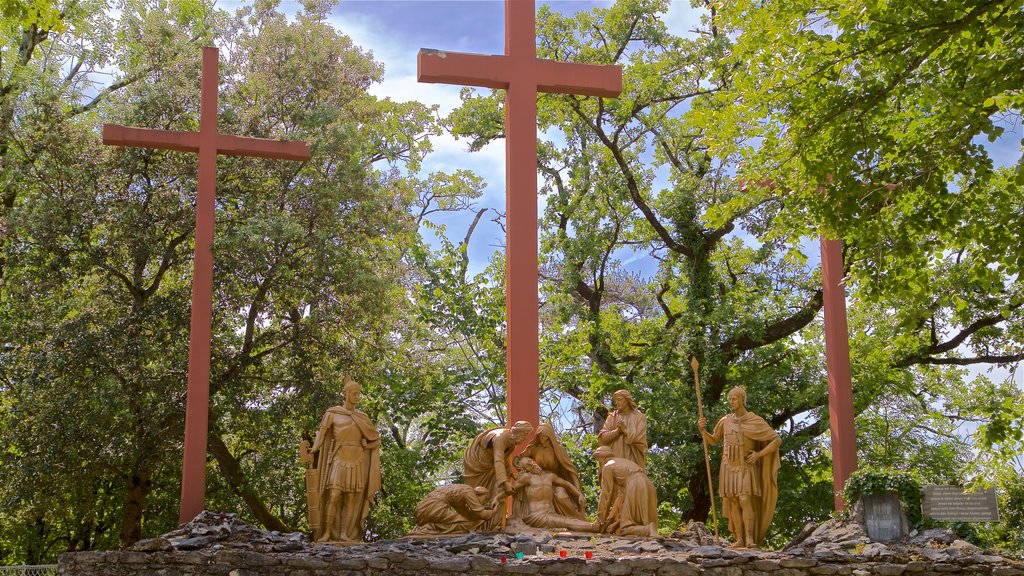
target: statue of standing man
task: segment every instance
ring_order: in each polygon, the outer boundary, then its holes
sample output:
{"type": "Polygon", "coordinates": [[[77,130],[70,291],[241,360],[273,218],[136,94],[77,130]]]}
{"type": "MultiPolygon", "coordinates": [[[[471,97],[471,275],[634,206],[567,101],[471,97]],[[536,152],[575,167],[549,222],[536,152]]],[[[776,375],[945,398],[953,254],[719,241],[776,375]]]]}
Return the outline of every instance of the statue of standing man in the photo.
{"type": "Polygon", "coordinates": [[[366,414],[355,408],[361,398],[361,386],[353,379],[346,377],[343,388],[344,405],[331,407],[325,413],[310,452],[320,454],[316,472],[319,513],[317,518],[310,518],[315,540],[321,542],[362,541],[365,531],[365,520],[374,497],[381,487],[380,461],[379,457],[380,435],[366,414]]]}
{"type": "Polygon", "coordinates": [[[598,435],[598,446],[608,446],[616,457],[625,458],[635,463],[642,469],[646,467],[647,447],[647,423],[645,415],[638,410],[638,406],[630,392],[624,389],[619,389],[613,395],[614,411],[610,413],[598,435]]]}
{"type": "Polygon", "coordinates": [[[506,515],[505,498],[513,493],[514,487],[511,457],[516,446],[526,440],[533,429],[532,424],[526,421],[518,421],[510,428],[501,427],[489,429],[477,435],[464,453],[463,481],[467,486],[487,488],[488,499],[499,503],[496,513],[479,528],[483,530],[496,530],[506,515]]]}
{"type": "Polygon", "coordinates": [[[706,418],[698,419],[699,432],[710,445],[724,440],[723,455],[720,469],[719,490],[723,503],[723,514],[728,520],[729,529],[735,540],[734,548],[758,548],[771,522],[778,497],[777,473],[780,466],[779,447],[782,440],[765,420],[746,409],[746,391],[740,387],[735,387],[728,393],[727,400],[733,412],[719,420],[710,434],[706,431],[706,418]]]}

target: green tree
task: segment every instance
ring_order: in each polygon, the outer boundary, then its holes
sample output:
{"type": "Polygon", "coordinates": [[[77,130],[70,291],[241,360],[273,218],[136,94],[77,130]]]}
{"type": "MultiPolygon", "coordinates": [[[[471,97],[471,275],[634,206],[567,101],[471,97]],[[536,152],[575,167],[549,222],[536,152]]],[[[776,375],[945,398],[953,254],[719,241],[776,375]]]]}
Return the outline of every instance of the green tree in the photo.
{"type": "Polygon", "coordinates": [[[105,56],[123,71],[147,63],[138,80],[113,89],[74,117],[53,113],[79,106],[78,95],[28,91],[37,107],[18,111],[19,158],[8,183],[16,198],[5,218],[5,272],[0,294],[3,453],[3,561],[43,562],[68,549],[108,548],[172,529],[176,522],[186,365],[196,159],[186,154],[142,149],[111,149],[98,142],[99,122],[190,130],[198,129],[199,49],[184,36],[189,21],[217,37],[223,53],[220,130],[231,134],[309,140],[314,157],[304,164],[248,159],[223,159],[219,162],[210,445],[208,507],[240,511],[249,520],[277,530],[300,528],[305,508],[300,466],[294,456],[300,432],[314,428],[326,407],[337,403],[342,374],[352,374],[366,385],[369,413],[401,450],[385,451],[385,493],[370,530],[385,535],[400,533],[425,483],[413,472],[433,469],[435,447],[447,441],[445,420],[422,423],[406,402],[448,415],[441,381],[421,388],[416,379],[432,370],[407,359],[404,336],[420,328],[405,325],[411,269],[410,247],[419,243],[412,206],[431,184],[442,195],[463,181],[439,176],[426,183],[410,180],[434,130],[432,112],[423,105],[371,98],[365,88],[381,79],[381,66],[328,25],[316,5],[289,23],[271,2],[228,15],[198,4],[181,4],[200,11],[166,12],[128,4],[115,43],[105,56]],[[437,391],[431,403],[415,396],[437,391]]]}
{"type": "MultiPolygon", "coordinates": [[[[797,229],[789,195],[774,194],[733,177],[741,162],[752,162],[740,134],[725,124],[735,89],[766,68],[745,68],[715,9],[692,38],[671,36],[660,18],[667,4],[630,1],[568,18],[540,9],[538,52],[542,58],[623,65],[623,93],[617,100],[547,95],[539,97],[539,120],[550,136],[539,148],[547,206],[542,221],[543,278],[543,386],[576,399],[577,433],[591,432],[602,421],[611,391],[624,386],[633,390],[649,419],[650,473],[668,510],[678,518],[706,519],[710,505],[696,424],[696,408],[688,356],[700,358],[703,400],[710,421],[725,413],[723,399],[730,386],[746,385],[752,408],[782,433],[785,476],[777,539],[804,522],[824,516],[832,504],[827,442],[828,418],[821,325],[822,296],[816,263],[805,256],[807,226],[797,229]],[[639,259],[652,263],[645,269],[630,264],[639,259]]],[[[957,373],[950,366],[1003,361],[1014,348],[1016,330],[994,331],[1011,296],[1000,291],[992,279],[978,291],[957,283],[964,275],[985,276],[984,254],[966,249],[947,261],[915,260],[913,273],[930,279],[898,293],[904,299],[877,305],[853,290],[855,403],[864,425],[874,425],[889,396],[917,394],[924,406],[948,393],[957,373]],[[974,345],[978,355],[964,355],[959,345],[974,345]]],[[[478,95],[465,91],[462,106],[450,118],[455,134],[469,138],[472,149],[501,136],[501,94],[478,95]]],[[[875,266],[874,256],[857,245],[846,252],[848,266],[875,266]]],[[[964,460],[962,452],[945,453],[948,473],[964,460]]],[[[919,446],[930,445],[928,436],[915,428],[919,446]]]]}

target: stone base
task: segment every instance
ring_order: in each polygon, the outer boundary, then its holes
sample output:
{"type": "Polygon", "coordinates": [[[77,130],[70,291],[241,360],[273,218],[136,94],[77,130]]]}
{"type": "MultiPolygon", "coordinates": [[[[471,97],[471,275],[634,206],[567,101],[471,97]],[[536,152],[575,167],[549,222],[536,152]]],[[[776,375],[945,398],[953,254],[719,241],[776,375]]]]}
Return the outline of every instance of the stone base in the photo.
{"type": "Polygon", "coordinates": [[[977,554],[938,561],[893,555],[883,558],[867,558],[864,554],[838,553],[817,557],[781,552],[727,550],[715,545],[695,546],[670,540],[644,541],[598,537],[592,541],[552,537],[545,543],[518,541],[510,535],[473,536],[427,541],[402,540],[343,547],[316,544],[304,552],[258,552],[225,548],[188,551],[119,551],[66,553],[60,557],[58,574],[64,576],[119,576],[142,575],[182,576],[204,575],[223,576],[330,576],[345,575],[390,576],[449,576],[453,574],[494,575],[499,574],[621,576],[952,576],[1024,576],[1024,565],[1000,557],[977,554]],[[536,546],[536,552],[517,560],[516,549],[529,547],[536,546]],[[566,558],[560,558],[559,550],[566,550],[566,558]],[[593,558],[584,558],[588,550],[593,558]]]}
{"type": "Polygon", "coordinates": [[[1024,576],[1024,563],[988,554],[942,530],[927,531],[897,544],[886,545],[868,541],[858,534],[847,534],[851,527],[830,521],[814,529],[809,526],[801,539],[785,551],[731,550],[718,546],[702,524],[692,523],[683,531],[658,539],[626,538],[584,534],[471,534],[457,537],[415,538],[346,545],[311,544],[303,533],[284,534],[259,530],[237,520],[234,515],[205,512],[180,529],[157,538],[141,541],[128,550],[65,553],[59,559],[58,576],[202,576],[331,576],[346,575],[391,576],[495,575],[499,574],[621,576],[1024,576]]]}

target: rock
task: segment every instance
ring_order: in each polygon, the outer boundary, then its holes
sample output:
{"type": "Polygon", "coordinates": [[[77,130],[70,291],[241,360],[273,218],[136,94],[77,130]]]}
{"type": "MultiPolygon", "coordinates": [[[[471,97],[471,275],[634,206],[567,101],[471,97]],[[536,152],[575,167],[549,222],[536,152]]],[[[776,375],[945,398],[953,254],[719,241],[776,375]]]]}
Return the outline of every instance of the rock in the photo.
{"type": "Polygon", "coordinates": [[[128,549],[130,550],[148,552],[167,551],[174,550],[174,546],[166,539],[162,537],[157,537],[138,541],[128,549]]]}
{"type": "Polygon", "coordinates": [[[813,558],[799,557],[787,557],[789,558],[784,558],[779,561],[779,566],[786,568],[810,568],[816,566],[819,561],[813,558]]]}
{"type": "Polygon", "coordinates": [[[842,523],[835,519],[830,519],[816,528],[802,543],[803,548],[813,547],[823,543],[832,543],[844,548],[867,544],[870,540],[863,526],[854,522],[842,523]]]}
{"type": "Polygon", "coordinates": [[[982,553],[982,549],[975,545],[960,539],[952,541],[947,550],[961,556],[969,556],[982,553]]]}
{"type": "Polygon", "coordinates": [[[886,545],[878,542],[872,542],[867,544],[866,544],[860,554],[868,558],[879,558],[892,555],[892,553],[886,545]]]}
{"type": "Polygon", "coordinates": [[[657,576],[697,576],[699,572],[697,567],[688,563],[665,563],[658,569],[657,576]]]}
{"type": "Polygon", "coordinates": [[[704,523],[690,520],[682,530],[675,531],[668,537],[680,540],[689,541],[697,545],[712,544],[714,541],[714,536],[704,523]]]}
{"type": "Polygon", "coordinates": [[[916,546],[927,546],[931,544],[950,544],[956,539],[956,535],[952,530],[944,528],[933,528],[922,532],[916,536],[908,540],[910,544],[916,546]]]}
{"type": "Polygon", "coordinates": [[[935,562],[944,562],[950,560],[950,556],[945,549],[940,549],[924,547],[916,550],[917,553],[929,560],[935,562]]]}
{"type": "Polygon", "coordinates": [[[807,523],[801,531],[783,547],[783,551],[791,549],[802,543],[810,537],[818,527],[818,524],[811,522],[812,523],[807,523]]]}
{"type": "Polygon", "coordinates": [[[196,550],[202,548],[216,540],[216,537],[207,535],[208,536],[199,536],[174,540],[170,542],[175,550],[196,550]]]}
{"type": "Polygon", "coordinates": [[[724,553],[726,550],[718,546],[699,546],[691,551],[692,556],[707,558],[718,558],[723,557],[724,553]]]}
{"type": "Polygon", "coordinates": [[[655,553],[662,552],[666,549],[662,544],[655,540],[641,540],[638,546],[641,552],[648,553],[655,553]]]}
{"type": "Polygon", "coordinates": [[[999,564],[1003,562],[1003,558],[999,556],[991,555],[979,554],[975,554],[970,557],[970,561],[975,564],[999,564]]]}
{"type": "Polygon", "coordinates": [[[874,567],[873,572],[879,576],[901,576],[906,570],[906,566],[901,564],[887,563],[881,564],[874,567]]]}

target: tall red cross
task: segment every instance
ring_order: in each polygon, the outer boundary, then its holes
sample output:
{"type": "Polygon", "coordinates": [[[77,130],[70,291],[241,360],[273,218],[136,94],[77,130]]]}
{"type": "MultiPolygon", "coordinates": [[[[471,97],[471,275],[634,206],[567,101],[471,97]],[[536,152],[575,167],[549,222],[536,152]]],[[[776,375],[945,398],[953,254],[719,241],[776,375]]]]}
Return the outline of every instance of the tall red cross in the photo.
{"type": "Polygon", "coordinates": [[[820,238],[824,313],[824,326],[825,338],[834,487],[834,505],[837,511],[844,509],[843,491],[847,480],[857,467],[856,436],[854,424],[849,338],[844,287],[842,282],[845,275],[841,240],[827,239],[823,234],[820,238]]]}
{"type": "Polygon", "coordinates": [[[616,98],[622,89],[621,66],[579,64],[536,59],[535,4],[533,0],[505,0],[505,55],[481,55],[421,49],[418,55],[418,80],[422,82],[459,84],[506,90],[505,112],[506,138],[506,292],[507,346],[506,369],[508,421],[527,420],[537,426],[539,422],[538,343],[537,142],[537,92],[562,93],[616,98]]]}
{"type": "MultiPolygon", "coordinates": [[[[857,451],[852,394],[852,384],[845,288],[843,284],[845,271],[842,249],[842,240],[828,238],[824,235],[820,235],[821,277],[823,292],[823,312],[827,375],[834,489],[834,506],[837,511],[844,509],[843,490],[848,479],[857,468],[857,451]]],[[[763,181],[752,185],[775,189],[775,182],[763,181]]],[[[741,190],[745,190],[749,184],[741,181],[741,190]]]]}
{"type": "Polygon", "coordinates": [[[203,50],[199,133],[146,129],[103,124],[103,143],[109,145],[155,148],[198,153],[198,191],[196,205],[195,251],[193,281],[183,466],[179,521],[184,523],[191,520],[204,509],[207,444],[211,339],[213,262],[212,249],[215,215],[216,163],[218,154],[294,160],[309,160],[310,152],[307,143],[300,141],[280,141],[219,134],[217,130],[218,50],[208,46],[203,50]]]}

